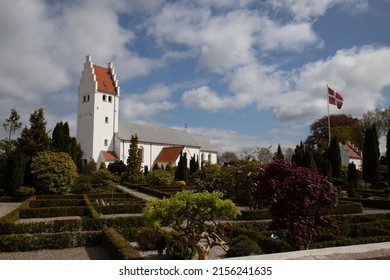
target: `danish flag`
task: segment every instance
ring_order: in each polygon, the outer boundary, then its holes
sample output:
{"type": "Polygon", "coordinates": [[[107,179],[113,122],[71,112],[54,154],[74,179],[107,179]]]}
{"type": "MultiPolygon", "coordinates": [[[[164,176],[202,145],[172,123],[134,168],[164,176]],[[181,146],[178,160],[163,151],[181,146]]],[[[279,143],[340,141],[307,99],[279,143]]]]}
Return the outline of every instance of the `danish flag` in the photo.
{"type": "Polygon", "coordinates": [[[329,104],[331,104],[337,106],[338,109],[342,109],[341,108],[343,104],[343,98],[341,94],[328,87],[328,92],[329,104]]]}

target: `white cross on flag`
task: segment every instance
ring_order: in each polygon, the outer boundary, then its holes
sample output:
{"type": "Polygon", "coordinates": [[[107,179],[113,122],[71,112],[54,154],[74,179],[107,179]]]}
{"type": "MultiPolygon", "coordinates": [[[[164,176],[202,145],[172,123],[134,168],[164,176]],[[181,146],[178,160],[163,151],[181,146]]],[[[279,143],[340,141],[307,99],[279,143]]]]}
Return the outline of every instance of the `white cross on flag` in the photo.
{"type": "Polygon", "coordinates": [[[328,92],[329,104],[336,105],[338,109],[342,109],[341,108],[343,104],[343,98],[341,94],[328,87],[328,92]]]}

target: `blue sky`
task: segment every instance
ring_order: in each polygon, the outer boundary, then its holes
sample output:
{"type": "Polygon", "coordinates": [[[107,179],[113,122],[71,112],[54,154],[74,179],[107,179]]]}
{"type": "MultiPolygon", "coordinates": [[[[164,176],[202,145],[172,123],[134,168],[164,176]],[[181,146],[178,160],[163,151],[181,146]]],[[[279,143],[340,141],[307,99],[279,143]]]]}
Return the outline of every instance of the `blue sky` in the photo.
{"type": "MultiPolygon", "coordinates": [[[[236,0],[184,0],[180,1],[120,0],[105,1],[93,0],[51,1],[11,0],[3,1],[0,13],[0,60],[2,64],[0,71],[0,117],[2,124],[10,114],[10,108],[16,108],[27,126],[29,114],[39,107],[44,107],[49,130],[59,121],[68,121],[73,134],[76,130],[77,88],[86,54],[90,54],[94,63],[103,66],[113,61],[121,88],[120,119],[141,122],[183,129],[186,124],[188,131],[207,136],[218,151],[250,152],[257,147],[293,147],[308,136],[310,123],[327,114],[326,84],[340,92],[344,98],[344,105],[341,110],[331,105],[330,114],[344,113],[360,118],[366,111],[389,106],[390,97],[390,0],[280,0],[276,1],[236,0]]],[[[0,136],[6,137],[3,130],[0,136]]]]}

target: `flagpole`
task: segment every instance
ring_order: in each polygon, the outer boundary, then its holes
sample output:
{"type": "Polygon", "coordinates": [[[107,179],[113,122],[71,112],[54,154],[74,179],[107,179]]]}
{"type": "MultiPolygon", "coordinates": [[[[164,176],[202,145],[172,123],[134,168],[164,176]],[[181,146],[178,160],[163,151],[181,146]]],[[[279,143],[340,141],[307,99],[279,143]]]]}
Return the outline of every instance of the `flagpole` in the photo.
{"type": "Polygon", "coordinates": [[[329,89],[328,85],[326,85],[327,87],[326,93],[327,95],[327,105],[328,121],[328,132],[329,138],[328,143],[328,147],[330,146],[331,138],[330,120],[329,105],[329,89]]]}

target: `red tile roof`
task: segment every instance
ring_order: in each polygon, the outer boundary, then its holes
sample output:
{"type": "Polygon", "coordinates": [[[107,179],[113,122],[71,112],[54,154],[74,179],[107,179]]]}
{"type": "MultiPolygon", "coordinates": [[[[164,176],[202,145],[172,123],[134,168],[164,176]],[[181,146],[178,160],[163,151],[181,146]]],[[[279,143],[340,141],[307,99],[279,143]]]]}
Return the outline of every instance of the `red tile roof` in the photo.
{"type": "Polygon", "coordinates": [[[361,159],[361,152],[352,144],[348,143],[344,145],[343,144],[343,148],[349,153],[349,156],[350,158],[361,159]]]}
{"type": "Polygon", "coordinates": [[[104,156],[105,161],[112,161],[119,160],[115,152],[111,151],[101,151],[103,158],[104,156]]]}
{"type": "Polygon", "coordinates": [[[96,78],[98,85],[98,90],[101,91],[109,93],[117,94],[117,90],[116,90],[112,75],[111,74],[108,68],[102,67],[97,65],[93,65],[94,70],[96,77],[96,78]]]}
{"type": "Polygon", "coordinates": [[[175,163],[183,149],[185,148],[181,146],[177,146],[175,147],[164,147],[159,154],[155,160],[156,163],[167,163],[172,162],[170,163],[175,163]]]}

